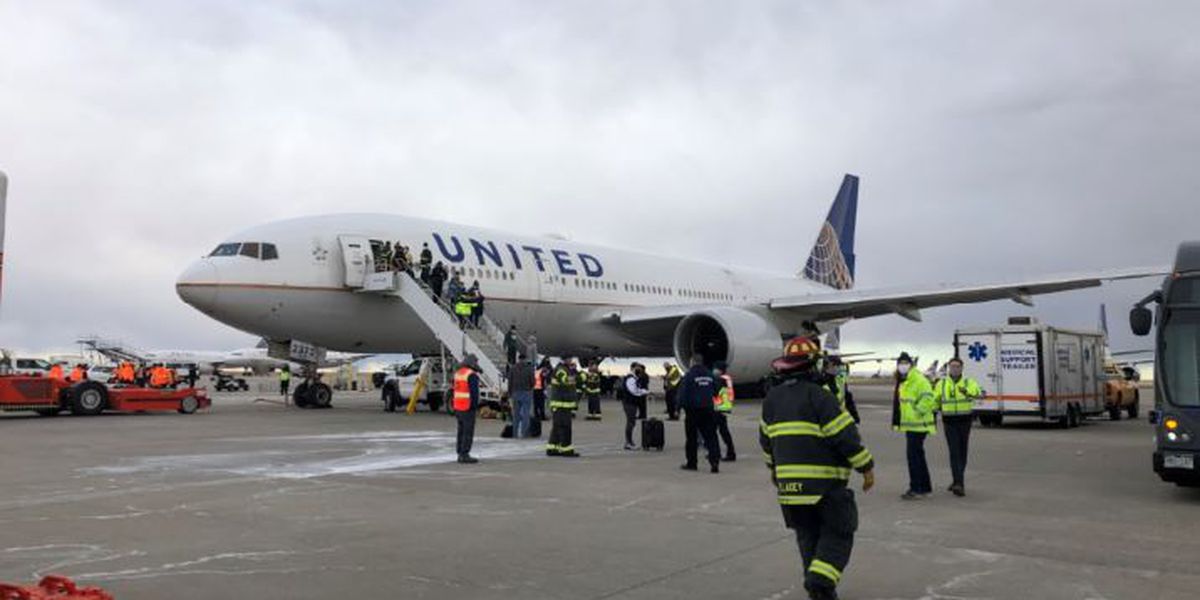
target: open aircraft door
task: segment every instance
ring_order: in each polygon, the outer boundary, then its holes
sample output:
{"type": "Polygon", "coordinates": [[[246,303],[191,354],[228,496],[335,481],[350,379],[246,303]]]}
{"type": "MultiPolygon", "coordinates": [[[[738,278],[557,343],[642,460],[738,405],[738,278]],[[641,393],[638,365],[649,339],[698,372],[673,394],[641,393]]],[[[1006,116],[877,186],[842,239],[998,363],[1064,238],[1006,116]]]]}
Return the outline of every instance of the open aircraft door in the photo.
{"type": "Polygon", "coordinates": [[[362,288],[368,274],[372,272],[374,267],[374,258],[369,240],[364,237],[347,235],[342,235],[338,237],[342,252],[342,256],[345,272],[345,285],[352,288],[362,288]]]}

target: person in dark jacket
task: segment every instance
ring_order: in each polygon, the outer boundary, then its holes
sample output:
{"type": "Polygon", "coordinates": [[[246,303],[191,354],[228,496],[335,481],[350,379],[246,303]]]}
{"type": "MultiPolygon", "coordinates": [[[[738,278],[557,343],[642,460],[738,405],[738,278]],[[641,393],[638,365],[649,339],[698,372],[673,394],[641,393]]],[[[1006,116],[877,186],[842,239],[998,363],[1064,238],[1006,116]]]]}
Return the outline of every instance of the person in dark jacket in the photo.
{"type": "Polygon", "coordinates": [[[713,400],[718,391],[718,383],[711,370],[705,366],[702,355],[694,355],[691,361],[689,371],[682,378],[676,398],[679,407],[685,410],[685,462],[680,468],[686,470],[697,470],[698,448],[701,437],[706,450],[711,473],[719,473],[720,453],[716,431],[716,424],[713,400]]]}
{"type": "Polygon", "coordinates": [[[633,440],[633,433],[636,422],[639,418],[639,410],[644,412],[646,405],[645,397],[649,394],[648,385],[648,377],[642,379],[645,374],[645,367],[639,363],[635,362],[631,364],[631,372],[619,382],[617,389],[617,395],[621,400],[626,419],[625,428],[625,450],[637,450],[633,440]]]}
{"type": "Polygon", "coordinates": [[[441,298],[447,275],[446,268],[442,262],[438,261],[434,266],[429,277],[429,285],[435,299],[441,298]]]}
{"type": "Polygon", "coordinates": [[[510,369],[509,378],[509,395],[513,403],[513,432],[514,438],[525,438],[529,436],[533,398],[532,398],[534,383],[534,368],[532,364],[524,353],[519,353],[510,369]]]}
{"type": "Polygon", "coordinates": [[[779,376],[762,403],[760,442],[787,528],[795,531],[804,569],[804,586],[811,599],[837,599],[836,588],[850,559],[858,518],[854,494],[848,487],[851,469],[863,474],[863,492],[869,491],[874,486],[873,457],[863,445],[853,419],[823,384],[824,377],[818,370],[820,351],[815,341],[807,337],[796,337],[787,343],[784,355],[771,364],[779,376]]]}
{"type": "Polygon", "coordinates": [[[512,324],[506,334],[503,341],[503,344],[506,355],[507,364],[511,366],[516,360],[519,349],[519,343],[515,324],[512,324]]]}
{"type": "Polygon", "coordinates": [[[479,461],[469,455],[473,442],[476,414],[480,404],[479,365],[475,354],[467,354],[455,374],[453,385],[452,408],[455,414],[457,422],[457,432],[456,447],[459,463],[468,464],[473,464],[479,461]]]}
{"type": "Polygon", "coordinates": [[[424,243],[422,250],[419,256],[419,274],[420,280],[424,283],[428,283],[431,274],[432,258],[432,253],[427,243],[424,243]]]}

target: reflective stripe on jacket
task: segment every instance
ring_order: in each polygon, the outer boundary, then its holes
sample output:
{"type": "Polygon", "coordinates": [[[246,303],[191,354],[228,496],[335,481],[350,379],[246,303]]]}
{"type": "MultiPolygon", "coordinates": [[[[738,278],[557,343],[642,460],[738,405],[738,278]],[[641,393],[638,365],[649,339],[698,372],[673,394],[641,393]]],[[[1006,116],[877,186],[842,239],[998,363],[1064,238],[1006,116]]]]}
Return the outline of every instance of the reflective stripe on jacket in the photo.
{"type": "Polygon", "coordinates": [[[550,381],[549,402],[551,410],[557,409],[576,410],[578,406],[577,383],[577,376],[566,367],[561,365],[555,369],[550,381]]]}
{"type": "Polygon", "coordinates": [[[772,388],[763,403],[760,427],[760,443],[767,466],[772,470],[779,503],[783,505],[814,505],[828,492],[846,486],[852,470],[864,472],[873,468],[873,457],[861,441],[858,430],[850,414],[841,409],[835,397],[822,386],[804,376],[795,376],[772,388]]]}
{"type": "Polygon", "coordinates": [[[733,382],[732,378],[728,374],[720,376],[724,384],[713,399],[715,411],[723,413],[732,413],[734,401],[735,397],[733,382]]]}
{"type": "Polygon", "coordinates": [[[937,408],[937,401],[933,393],[932,387],[926,377],[914,367],[910,369],[906,377],[898,386],[899,422],[894,425],[894,429],[901,432],[936,433],[935,415],[937,408]]]}
{"type": "Polygon", "coordinates": [[[939,404],[940,409],[944,416],[962,416],[972,414],[974,399],[982,397],[982,391],[978,383],[969,377],[963,376],[956,382],[948,376],[938,381],[933,388],[933,393],[939,404]]]}

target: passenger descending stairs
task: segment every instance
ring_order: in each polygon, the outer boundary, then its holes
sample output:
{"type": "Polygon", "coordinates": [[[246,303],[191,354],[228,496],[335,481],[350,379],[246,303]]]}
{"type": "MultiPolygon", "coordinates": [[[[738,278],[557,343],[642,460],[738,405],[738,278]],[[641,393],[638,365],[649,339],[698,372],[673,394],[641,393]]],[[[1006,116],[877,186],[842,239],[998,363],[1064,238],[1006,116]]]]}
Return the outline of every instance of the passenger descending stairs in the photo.
{"type": "Polygon", "coordinates": [[[476,355],[480,368],[483,387],[490,388],[491,395],[499,396],[504,387],[506,376],[504,367],[507,363],[503,345],[504,334],[486,315],[481,317],[479,329],[461,329],[450,305],[441,299],[434,300],[431,291],[406,272],[380,272],[368,274],[359,292],[398,297],[408,305],[456,360],[461,361],[468,353],[476,355]]]}

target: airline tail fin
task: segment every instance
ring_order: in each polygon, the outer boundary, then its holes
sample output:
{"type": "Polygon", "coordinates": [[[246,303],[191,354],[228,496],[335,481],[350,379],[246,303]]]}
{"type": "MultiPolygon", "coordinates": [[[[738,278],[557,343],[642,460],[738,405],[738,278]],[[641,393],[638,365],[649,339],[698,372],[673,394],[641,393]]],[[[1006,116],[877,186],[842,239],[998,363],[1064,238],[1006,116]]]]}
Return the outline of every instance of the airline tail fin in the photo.
{"type": "Polygon", "coordinates": [[[858,196],[859,177],[846,173],[839,191],[827,216],[821,227],[815,244],[801,274],[804,278],[838,290],[852,289],[854,283],[855,265],[854,242],[858,196]]]}

